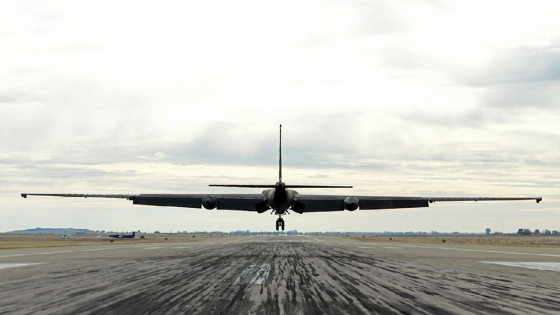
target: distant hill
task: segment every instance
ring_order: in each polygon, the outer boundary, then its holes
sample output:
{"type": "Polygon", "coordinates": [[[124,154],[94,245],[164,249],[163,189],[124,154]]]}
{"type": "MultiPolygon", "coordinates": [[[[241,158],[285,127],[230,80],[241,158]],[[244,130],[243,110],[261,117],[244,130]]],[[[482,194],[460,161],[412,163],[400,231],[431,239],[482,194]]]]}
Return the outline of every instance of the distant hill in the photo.
{"type": "Polygon", "coordinates": [[[10,231],[6,233],[19,234],[90,234],[95,233],[95,231],[87,229],[62,228],[34,228],[36,229],[31,229],[11,231],[10,231]]]}

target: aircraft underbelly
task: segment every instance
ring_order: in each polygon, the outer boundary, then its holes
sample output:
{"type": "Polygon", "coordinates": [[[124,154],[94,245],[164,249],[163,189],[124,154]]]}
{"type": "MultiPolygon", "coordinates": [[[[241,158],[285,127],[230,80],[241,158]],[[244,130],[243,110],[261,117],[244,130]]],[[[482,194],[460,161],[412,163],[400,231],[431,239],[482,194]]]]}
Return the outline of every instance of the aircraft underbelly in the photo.
{"type": "Polygon", "coordinates": [[[285,214],[287,210],[291,207],[294,194],[297,194],[297,192],[291,189],[287,189],[283,192],[279,192],[274,189],[269,190],[265,191],[269,202],[270,207],[278,214],[285,214]],[[282,198],[276,198],[279,197],[274,195],[278,193],[286,193],[282,198]],[[280,199],[283,202],[279,202],[280,199]]]}

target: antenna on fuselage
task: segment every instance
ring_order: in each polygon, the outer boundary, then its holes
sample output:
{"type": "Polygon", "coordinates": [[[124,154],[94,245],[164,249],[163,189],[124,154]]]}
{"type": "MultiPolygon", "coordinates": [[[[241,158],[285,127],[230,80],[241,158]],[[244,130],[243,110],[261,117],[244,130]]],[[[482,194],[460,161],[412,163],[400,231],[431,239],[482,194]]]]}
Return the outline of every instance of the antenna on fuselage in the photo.
{"type": "Polygon", "coordinates": [[[281,134],[282,130],[281,129],[282,125],[280,123],[280,128],[279,145],[279,182],[282,182],[282,156],[281,143],[282,145],[281,138],[281,134]]]}

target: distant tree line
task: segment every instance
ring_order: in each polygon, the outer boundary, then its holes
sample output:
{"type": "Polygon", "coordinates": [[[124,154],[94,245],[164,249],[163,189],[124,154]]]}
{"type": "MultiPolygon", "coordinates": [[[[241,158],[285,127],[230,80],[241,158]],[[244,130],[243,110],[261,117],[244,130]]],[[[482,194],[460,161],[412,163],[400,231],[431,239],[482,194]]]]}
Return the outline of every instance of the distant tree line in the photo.
{"type": "Polygon", "coordinates": [[[517,233],[519,235],[542,235],[549,236],[547,235],[556,236],[560,235],[559,231],[557,230],[549,231],[551,230],[546,229],[541,232],[539,229],[535,229],[534,232],[527,228],[520,228],[517,233]]]}

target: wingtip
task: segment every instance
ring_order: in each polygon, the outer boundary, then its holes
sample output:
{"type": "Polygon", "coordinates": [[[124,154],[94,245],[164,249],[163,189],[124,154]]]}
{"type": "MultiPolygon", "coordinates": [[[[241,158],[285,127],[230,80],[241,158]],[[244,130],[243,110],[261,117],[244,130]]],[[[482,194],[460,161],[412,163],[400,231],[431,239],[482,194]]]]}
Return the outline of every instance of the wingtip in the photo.
{"type": "Polygon", "coordinates": [[[536,198],[536,203],[540,203],[542,201],[542,197],[538,197],[540,198],[536,198]]]}
{"type": "Polygon", "coordinates": [[[22,192],[21,197],[26,198],[27,198],[27,194],[23,193],[22,192]]]}

